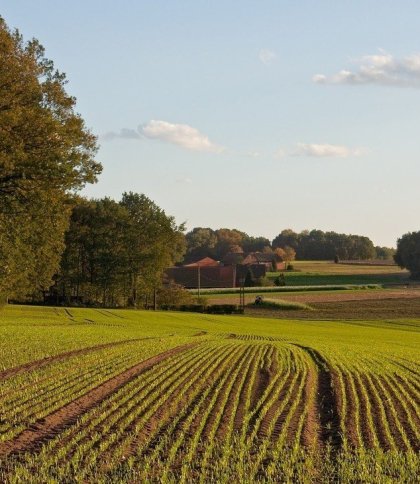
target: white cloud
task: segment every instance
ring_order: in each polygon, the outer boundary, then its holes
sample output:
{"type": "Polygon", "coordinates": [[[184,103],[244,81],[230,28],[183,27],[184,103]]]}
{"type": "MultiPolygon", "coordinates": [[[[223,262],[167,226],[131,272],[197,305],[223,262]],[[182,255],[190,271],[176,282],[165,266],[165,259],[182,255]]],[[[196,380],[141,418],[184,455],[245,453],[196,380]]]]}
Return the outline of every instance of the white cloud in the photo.
{"type": "Polygon", "coordinates": [[[188,150],[195,151],[219,153],[225,149],[211,142],[207,136],[201,133],[197,129],[185,124],[175,124],[160,120],[152,120],[147,123],[139,126],[137,130],[124,128],[117,132],[108,132],[100,137],[106,141],[118,138],[131,139],[155,139],[165,141],[182,147],[188,150]]]}
{"type": "Polygon", "coordinates": [[[175,144],[189,150],[196,151],[219,153],[223,151],[223,148],[211,142],[207,136],[199,132],[197,129],[185,124],[175,124],[159,120],[151,120],[146,124],[139,127],[139,131],[147,138],[152,139],[158,139],[175,144]]]}
{"type": "Polygon", "coordinates": [[[333,157],[344,158],[352,156],[359,156],[363,154],[364,150],[359,148],[355,149],[340,145],[324,144],[312,144],[298,143],[296,150],[292,153],[296,156],[324,157],[333,157]]]}
{"type": "Polygon", "coordinates": [[[122,128],[119,133],[115,132],[108,132],[101,136],[101,139],[106,140],[111,140],[116,138],[131,139],[140,139],[141,137],[140,133],[136,130],[124,128],[122,128]]]}
{"type": "Polygon", "coordinates": [[[263,64],[268,65],[272,63],[276,58],[277,56],[275,52],[271,50],[267,49],[261,49],[258,55],[259,59],[263,64]]]}
{"type": "Polygon", "coordinates": [[[399,59],[384,51],[380,50],[378,54],[364,56],[352,62],[359,64],[355,70],[350,70],[344,69],[331,76],[327,76],[323,74],[317,74],[312,77],[313,82],[321,84],[345,84],[354,85],[373,84],[389,86],[420,88],[420,54],[415,54],[399,59]]]}

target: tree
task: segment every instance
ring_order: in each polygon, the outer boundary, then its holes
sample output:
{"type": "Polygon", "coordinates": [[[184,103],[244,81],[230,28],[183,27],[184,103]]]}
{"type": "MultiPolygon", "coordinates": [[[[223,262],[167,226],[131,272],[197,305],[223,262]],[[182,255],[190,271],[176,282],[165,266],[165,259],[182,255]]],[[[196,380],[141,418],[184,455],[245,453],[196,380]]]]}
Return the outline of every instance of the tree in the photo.
{"type": "Polygon", "coordinates": [[[127,273],[131,304],[137,308],[139,301],[139,294],[147,294],[161,285],[164,270],[175,262],[181,260],[185,250],[184,224],[177,226],[174,217],[168,215],[151,200],[144,195],[130,192],[123,194],[120,204],[128,211],[128,224],[125,235],[128,255],[127,273]]]}
{"type": "Polygon", "coordinates": [[[217,243],[217,237],[214,231],[210,228],[206,228],[196,227],[191,231],[186,234],[187,252],[186,257],[187,261],[191,262],[205,257],[215,257],[215,247],[217,243]]]}
{"type": "Polygon", "coordinates": [[[215,249],[216,256],[218,260],[221,260],[227,253],[231,251],[231,247],[238,246],[242,247],[242,242],[247,236],[244,232],[234,229],[221,228],[221,229],[216,230],[217,242],[215,249]]]}
{"type": "Polygon", "coordinates": [[[387,247],[375,246],[376,256],[377,259],[384,260],[393,260],[394,256],[396,252],[396,249],[387,247]]]}
{"type": "Polygon", "coordinates": [[[285,246],[284,249],[284,260],[286,264],[286,270],[289,266],[290,262],[293,262],[291,261],[295,260],[296,255],[296,251],[292,248],[288,246],[285,246]]]}
{"type": "Polygon", "coordinates": [[[300,240],[300,235],[290,229],[284,229],[272,242],[273,248],[282,247],[288,246],[296,250],[298,248],[300,240]]]}
{"type": "Polygon", "coordinates": [[[409,232],[397,240],[397,249],[394,258],[395,262],[402,268],[405,268],[409,270],[413,279],[420,279],[420,231],[416,232],[409,232]]]}
{"type": "Polygon", "coordinates": [[[95,182],[102,166],[93,159],[97,149],[95,136],[87,129],[81,116],[74,111],[76,99],[65,92],[66,76],[55,69],[52,61],[45,58],[43,46],[35,39],[25,43],[18,31],[10,31],[0,16],[0,234],[0,291],[13,296],[47,288],[57,267],[63,246],[63,238],[68,222],[71,200],[70,193],[81,188],[87,183],[95,182]]]}
{"type": "Polygon", "coordinates": [[[81,298],[86,302],[106,306],[126,305],[139,306],[142,297],[150,297],[154,291],[161,286],[163,270],[181,258],[185,250],[185,239],[182,226],[177,226],[173,218],[169,216],[146,196],[129,192],[124,193],[120,202],[106,198],[99,200],[85,200],[81,199],[73,211],[69,229],[66,234],[66,247],[62,260],[57,291],[66,299],[81,298]]]}

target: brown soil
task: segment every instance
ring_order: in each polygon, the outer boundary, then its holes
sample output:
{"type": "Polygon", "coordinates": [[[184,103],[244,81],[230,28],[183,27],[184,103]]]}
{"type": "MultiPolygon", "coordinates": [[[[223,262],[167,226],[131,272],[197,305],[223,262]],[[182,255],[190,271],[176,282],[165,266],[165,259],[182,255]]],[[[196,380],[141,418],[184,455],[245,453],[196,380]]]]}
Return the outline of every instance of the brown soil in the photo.
{"type": "Polygon", "coordinates": [[[203,436],[205,440],[210,436],[215,425],[219,426],[220,421],[218,421],[220,414],[220,410],[222,413],[222,418],[224,418],[225,409],[228,404],[227,400],[223,405],[227,392],[229,392],[228,398],[232,391],[232,389],[238,379],[236,379],[232,387],[232,373],[234,373],[238,365],[242,368],[246,364],[246,360],[251,348],[249,346],[246,351],[247,352],[242,351],[238,361],[233,365],[231,365],[227,372],[227,376],[219,392],[215,402],[207,418],[207,420],[203,430],[203,436]]]}
{"type": "Polygon", "coordinates": [[[234,429],[239,432],[243,427],[244,421],[244,417],[249,409],[246,407],[248,388],[247,383],[255,380],[256,376],[257,369],[257,365],[259,361],[259,358],[253,358],[249,366],[248,367],[247,374],[245,378],[245,383],[242,387],[236,412],[234,419],[234,429]]]}
{"type": "Polygon", "coordinates": [[[245,357],[238,375],[235,380],[230,390],[228,398],[223,411],[221,420],[216,433],[216,437],[222,440],[225,440],[230,424],[233,423],[236,413],[235,403],[237,400],[238,392],[240,392],[246,384],[246,378],[252,363],[255,358],[256,348],[250,348],[245,357]]]}
{"type": "MultiPolygon", "coordinates": [[[[258,431],[258,437],[263,438],[269,437],[269,427],[282,404],[283,404],[286,396],[290,389],[295,375],[293,369],[289,374],[281,389],[276,387],[273,391],[277,392],[280,390],[277,397],[264,416],[260,424],[258,431]]],[[[278,436],[281,430],[283,423],[288,411],[288,405],[286,405],[283,411],[277,419],[273,431],[278,436]]],[[[299,377],[294,383],[289,401],[292,401],[296,396],[299,383],[299,377]]]]}
{"type": "Polygon", "coordinates": [[[304,396],[304,405],[308,404],[308,412],[305,421],[302,437],[302,442],[305,447],[310,448],[314,448],[318,445],[319,426],[318,413],[316,401],[317,382],[318,378],[316,370],[312,365],[309,368],[305,385],[304,396]]]}
{"type": "Polygon", "coordinates": [[[295,344],[297,346],[306,351],[317,368],[318,378],[317,386],[316,407],[319,415],[320,437],[320,446],[328,444],[335,450],[340,448],[342,444],[342,439],[340,425],[339,407],[336,394],[333,383],[333,373],[327,362],[321,354],[312,348],[295,344]]]}
{"type": "Polygon", "coordinates": [[[385,387],[385,383],[383,378],[371,375],[371,379],[377,390],[381,401],[383,404],[384,410],[390,431],[392,437],[396,446],[400,450],[407,451],[408,449],[403,437],[398,427],[396,419],[394,414],[391,410],[391,407],[394,406],[394,402],[390,395],[386,393],[382,387],[385,387]]]}
{"type": "Polygon", "coordinates": [[[142,373],[163,360],[172,356],[180,352],[185,351],[197,345],[197,343],[192,343],[174,348],[152,357],[139,363],[101,384],[80,397],[57,410],[43,419],[41,419],[30,428],[25,430],[11,441],[0,443],[0,457],[6,457],[9,455],[37,449],[43,443],[49,440],[77,421],[80,416],[100,403],[142,373]]]}
{"type": "Polygon", "coordinates": [[[62,353],[26,363],[13,368],[9,368],[0,372],[0,380],[4,380],[24,372],[32,371],[56,362],[64,360],[71,357],[83,355],[104,349],[147,339],[152,339],[150,338],[135,338],[137,339],[132,339],[102,344],[62,353]]]}
{"type": "MultiPolygon", "coordinates": [[[[309,291],[305,293],[282,292],[272,293],[265,293],[264,296],[271,299],[278,299],[302,303],[342,302],[349,301],[374,301],[392,299],[409,299],[420,298],[420,286],[405,288],[397,288],[382,290],[376,290],[372,289],[366,290],[349,290],[345,292],[337,291],[323,291],[315,292],[309,291]]],[[[232,297],[219,297],[216,295],[210,298],[212,304],[226,304],[230,303],[237,304],[237,295],[233,293],[232,297]]],[[[246,303],[253,303],[256,296],[248,296],[246,303]]],[[[258,292],[258,288],[254,289],[258,292]]]]}
{"type": "MultiPolygon", "coordinates": [[[[349,320],[377,320],[403,318],[418,318],[420,314],[420,297],[405,297],[366,299],[363,298],[350,300],[321,301],[311,302],[310,305],[314,310],[313,311],[303,310],[284,310],[252,307],[246,307],[245,312],[245,316],[260,317],[266,317],[280,319],[299,319],[322,320],[342,319],[349,320]]],[[[377,294],[388,292],[386,291],[371,291],[377,294]]],[[[360,295],[363,291],[352,291],[360,295]]]]}
{"type": "MultiPolygon", "coordinates": [[[[180,379],[175,382],[172,388],[166,390],[165,395],[158,398],[161,404],[157,410],[150,417],[144,425],[142,433],[136,435],[130,444],[127,451],[127,455],[135,455],[137,449],[140,443],[148,441],[150,446],[150,442],[163,435],[171,420],[199,390],[203,386],[203,381],[200,377],[196,378],[188,374],[184,379],[180,374],[180,379]],[[184,392],[186,385],[192,381],[192,383],[185,392],[181,400],[173,404],[182,391],[184,392]]],[[[210,366],[212,361],[212,356],[208,353],[206,358],[207,362],[199,371],[198,375],[203,374],[208,366],[210,366]]],[[[134,431],[139,418],[135,418],[126,430],[126,433],[134,431]]],[[[183,374],[187,373],[188,365],[185,365],[186,370],[183,374]]],[[[216,353],[213,350],[212,354],[216,353]]]]}
{"type": "Polygon", "coordinates": [[[391,444],[387,435],[385,431],[383,418],[382,419],[379,401],[370,382],[368,378],[365,374],[360,374],[362,384],[363,384],[369,397],[371,408],[371,414],[374,426],[374,431],[375,431],[380,445],[383,449],[387,450],[391,450],[391,444]]]}
{"type": "MultiPolygon", "coordinates": [[[[404,379],[399,375],[395,373],[395,378],[397,382],[405,391],[411,397],[414,402],[418,403],[418,397],[414,393],[405,379],[404,379]]],[[[417,428],[420,429],[420,416],[418,410],[418,406],[406,399],[407,406],[410,412],[413,421],[417,428]]],[[[420,440],[417,443],[417,447],[420,451],[420,440]]]]}
{"type": "Polygon", "coordinates": [[[345,391],[347,406],[346,411],[346,415],[341,416],[344,420],[345,425],[346,435],[350,447],[355,448],[359,447],[362,444],[359,440],[357,427],[356,422],[356,415],[355,410],[359,408],[359,404],[355,397],[351,384],[352,376],[346,372],[342,371],[342,377],[345,391]]]}
{"type": "Polygon", "coordinates": [[[361,384],[359,379],[359,375],[354,373],[352,376],[354,381],[356,392],[359,398],[360,405],[359,409],[360,423],[360,428],[364,445],[367,448],[374,448],[374,434],[373,436],[374,429],[371,428],[369,423],[367,419],[368,412],[368,408],[366,399],[364,394],[362,391],[361,384]]]}
{"type": "Polygon", "coordinates": [[[392,399],[392,402],[397,413],[400,422],[411,445],[411,448],[416,452],[420,452],[420,442],[416,435],[415,431],[410,423],[409,418],[409,410],[405,408],[401,401],[403,397],[401,394],[397,394],[394,387],[390,383],[385,377],[382,382],[386,389],[389,393],[392,399]]]}
{"type": "Polygon", "coordinates": [[[264,355],[264,363],[262,367],[257,370],[254,381],[251,393],[251,400],[250,407],[252,411],[256,406],[261,398],[265,392],[276,372],[274,368],[268,367],[268,363],[267,358],[273,355],[274,347],[270,346],[268,350],[264,355]]]}

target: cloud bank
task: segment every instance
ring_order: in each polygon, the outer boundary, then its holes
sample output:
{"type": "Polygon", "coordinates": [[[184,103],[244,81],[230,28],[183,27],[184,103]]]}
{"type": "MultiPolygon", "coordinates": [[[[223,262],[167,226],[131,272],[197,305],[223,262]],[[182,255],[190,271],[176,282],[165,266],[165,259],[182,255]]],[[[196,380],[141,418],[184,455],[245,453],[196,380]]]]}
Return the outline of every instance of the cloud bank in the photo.
{"type": "Polygon", "coordinates": [[[202,133],[197,129],[185,124],[175,124],[160,120],[152,120],[147,123],[139,126],[137,130],[124,128],[117,132],[109,132],[102,136],[102,140],[112,140],[117,138],[130,139],[144,139],[159,140],[174,144],[191,151],[207,152],[218,153],[223,152],[224,148],[211,142],[208,137],[202,133]]]}
{"type": "Polygon", "coordinates": [[[342,70],[331,76],[327,76],[323,74],[317,74],[312,77],[313,82],[320,84],[333,84],[362,85],[373,84],[387,86],[420,88],[420,54],[415,54],[399,59],[388,53],[381,51],[375,55],[366,55],[356,61],[359,64],[355,70],[342,70]]]}

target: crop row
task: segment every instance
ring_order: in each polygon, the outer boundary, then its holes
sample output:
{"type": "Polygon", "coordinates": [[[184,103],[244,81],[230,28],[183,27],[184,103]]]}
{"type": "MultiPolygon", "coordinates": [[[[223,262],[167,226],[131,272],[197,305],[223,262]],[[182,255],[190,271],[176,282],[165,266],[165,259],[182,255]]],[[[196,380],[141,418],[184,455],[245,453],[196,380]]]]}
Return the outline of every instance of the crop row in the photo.
{"type": "Polygon", "coordinates": [[[356,360],[349,355],[341,358],[332,350],[320,352],[308,347],[271,338],[255,338],[246,334],[239,337],[230,333],[217,339],[200,339],[123,378],[100,399],[94,396],[93,386],[124,371],[140,354],[131,355],[130,347],[107,351],[107,358],[102,362],[94,356],[84,357],[82,367],[76,371],[66,360],[54,369],[44,369],[39,372],[41,393],[30,398],[30,392],[37,381],[21,383],[20,392],[9,387],[1,402],[10,420],[4,424],[6,439],[11,443],[22,427],[48,414],[62,418],[62,423],[44,432],[34,446],[21,450],[18,461],[7,459],[3,462],[7,475],[25,481],[35,474],[43,481],[92,480],[113,482],[118,480],[204,482],[228,469],[239,481],[274,480],[280,471],[292,479],[304,460],[310,472],[318,473],[315,456],[325,455],[326,462],[336,466],[344,452],[350,456],[362,451],[366,457],[386,451],[400,457],[402,451],[410,457],[412,466],[420,449],[419,388],[413,365],[404,369],[402,359],[397,358],[381,367],[380,360],[365,355],[356,360]],[[77,418],[67,418],[60,408],[71,398],[76,399],[82,394],[87,398],[92,394],[92,405],[83,405],[77,418]],[[288,464],[279,464],[287,456],[288,464]]]}

